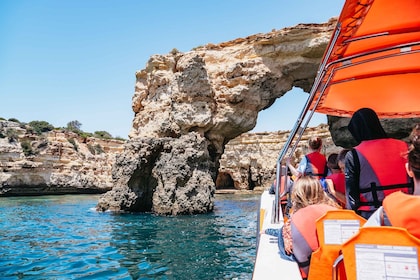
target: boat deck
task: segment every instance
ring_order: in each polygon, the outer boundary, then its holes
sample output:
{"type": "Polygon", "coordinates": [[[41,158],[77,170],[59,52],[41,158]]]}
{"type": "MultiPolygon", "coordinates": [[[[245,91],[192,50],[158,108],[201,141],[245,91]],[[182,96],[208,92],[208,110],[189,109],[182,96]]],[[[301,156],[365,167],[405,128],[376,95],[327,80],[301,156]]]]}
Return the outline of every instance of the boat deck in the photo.
{"type": "MultiPolygon", "coordinates": [[[[265,234],[259,235],[259,239],[256,258],[253,274],[253,280],[285,279],[290,280],[302,280],[297,263],[285,260],[280,257],[277,242],[277,237],[265,234]]],[[[267,190],[261,195],[260,214],[260,230],[268,228],[279,228],[283,225],[283,221],[277,224],[272,222],[274,203],[275,199],[274,195],[270,195],[267,190]]],[[[281,212],[279,216],[283,216],[281,212]]]]}

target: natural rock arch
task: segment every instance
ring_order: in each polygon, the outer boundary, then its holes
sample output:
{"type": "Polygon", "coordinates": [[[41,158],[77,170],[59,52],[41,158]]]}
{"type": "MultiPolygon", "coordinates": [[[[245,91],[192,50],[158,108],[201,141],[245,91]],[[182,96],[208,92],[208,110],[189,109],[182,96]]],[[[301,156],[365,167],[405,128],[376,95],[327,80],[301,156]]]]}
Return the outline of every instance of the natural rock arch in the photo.
{"type": "Polygon", "coordinates": [[[228,141],[253,128],[256,123],[258,112],[271,106],[279,98],[295,86],[308,92],[314,79],[321,59],[335,24],[333,19],[329,23],[301,25],[264,34],[260,34],[216,45],[207,45],[186,53],[174,51],[167,55],[156,55],[151,57],[144,69],[136,73],[136,84],[132,107],[135,114],[129,140],[124,151],[118,158],[113,170],[114,188],[100,199],[97,208],[101,210],[126,211],[152,211],[156,213],[170,215],[208,212],[213,209],[215,182],[220,158],[228,141]]]}

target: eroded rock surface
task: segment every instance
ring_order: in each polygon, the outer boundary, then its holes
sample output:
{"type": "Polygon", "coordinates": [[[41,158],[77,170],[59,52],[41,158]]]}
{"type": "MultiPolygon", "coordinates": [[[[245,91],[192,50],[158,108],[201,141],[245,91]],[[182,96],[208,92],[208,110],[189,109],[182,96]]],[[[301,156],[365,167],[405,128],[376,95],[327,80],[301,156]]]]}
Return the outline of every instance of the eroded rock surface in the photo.
{"type": "Polygon", "coordinates": [[[115,155],[121,151],[124,141],[114,140],[104,140],[91,137],[83,138],[72,132],[53,131],[39,135],[30,133],[18,123],[7,121],[0,121],[0,196],[27,195],[62,194],[77,193],[103,193],[111,189],[113,185],[111,178],[112,166],[115,160],[115,155]]]}
{"type": "Polygon", "coordinates": [[[175,149],[168,149],[164,154],[161,149],[149,148],[152,158],[158,160],[145,162],[140,169],[138,164],[128,170],[121,164],[116,164],[114,174],[125,172],[127,177],[117,182],[117,187],[102,197],[98,204],[97,208],[101,210],[126,211],[142,211],[150,209],[159,214],[169,214],[200,212],[212,210],[212,194],[215,188],[216,171],[225,146],[230,140],[252,129],[256,123],[258,112],[272,105],[276,100],[294,87],[299,87],[308,91],[312,84],[321,59],[335,24],[333,20],[324,24],[303,24],[264,34],[259,34],[215,45],[210,44],[185,53],[174,50],[169,54],[152,56],[144,69],[136,72],[136,84],[132,107],[135,114],[129,142],[125,147],[122,158],[133,158],[134,162],[140,163],[144,155],[142,151],[147,150],[151,143],[163,141],[169,146],[177,146],[185,137],[189,140],[196,141],[194,153],[206,153],[206,160],[202,163],[210,168],[196,168],[194,164],[183,159],[182,151],[175,149]],[[172,198],[180,199],[182,193],[195,203],[177,205],[172,198]],[[139,170],[151,171],[150,181],[140,180],[139,170]],[[197,209],[196,200],[207,207],[197,209]]]}
{"type": "Polygon", "coordinates": [[[136,211],[153,212],[168,215],[204,213],[212,210],[214,205],[215,179],[215,166],[214,161],[209,155],[207,147],[208,141],[202,136],[194,131],[178,138],[137,138],[130,141],[125,145],[125,152],[118,156],[112,173],[115,183],[113,190],[102,196],[97,206],[98,210],[125,211],[136,211]]]}

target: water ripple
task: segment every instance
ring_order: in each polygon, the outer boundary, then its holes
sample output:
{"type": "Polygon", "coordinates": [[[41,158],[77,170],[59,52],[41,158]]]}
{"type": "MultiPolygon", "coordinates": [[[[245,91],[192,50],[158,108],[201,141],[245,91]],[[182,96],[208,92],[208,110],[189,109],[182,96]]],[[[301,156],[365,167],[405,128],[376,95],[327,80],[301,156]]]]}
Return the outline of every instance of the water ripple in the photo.
{"type": "Polygon", "coordinates": [[[171,217],[163,217],[150,214],[129,214],[117,215],[109,213],[98,213],[92,210],[99,197],[95,195],[23,197],[15,198],[0,198],[0,274],[3,279],[251,279],[255,253],[256,215],[259,196],[217,196],[214,213],[202,215],[171,217]]]}

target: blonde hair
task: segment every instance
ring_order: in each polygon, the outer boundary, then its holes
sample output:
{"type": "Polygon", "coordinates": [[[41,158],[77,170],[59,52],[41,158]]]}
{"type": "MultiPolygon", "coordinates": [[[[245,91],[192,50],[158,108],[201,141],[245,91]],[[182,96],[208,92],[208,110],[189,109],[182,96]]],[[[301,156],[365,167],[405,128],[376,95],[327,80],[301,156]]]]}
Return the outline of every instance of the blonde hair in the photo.
{"type": "Polygon", "coordinates": [[[310,205],[319,204],[327,204],[337,208],[341,208],[333,199],[329,197],[323,189],[319,180],[309,176],[304,176],[295,181],[292,190],[291,197],[293,205],[292,212],[295,212],[300,209],[310,205]]]}

